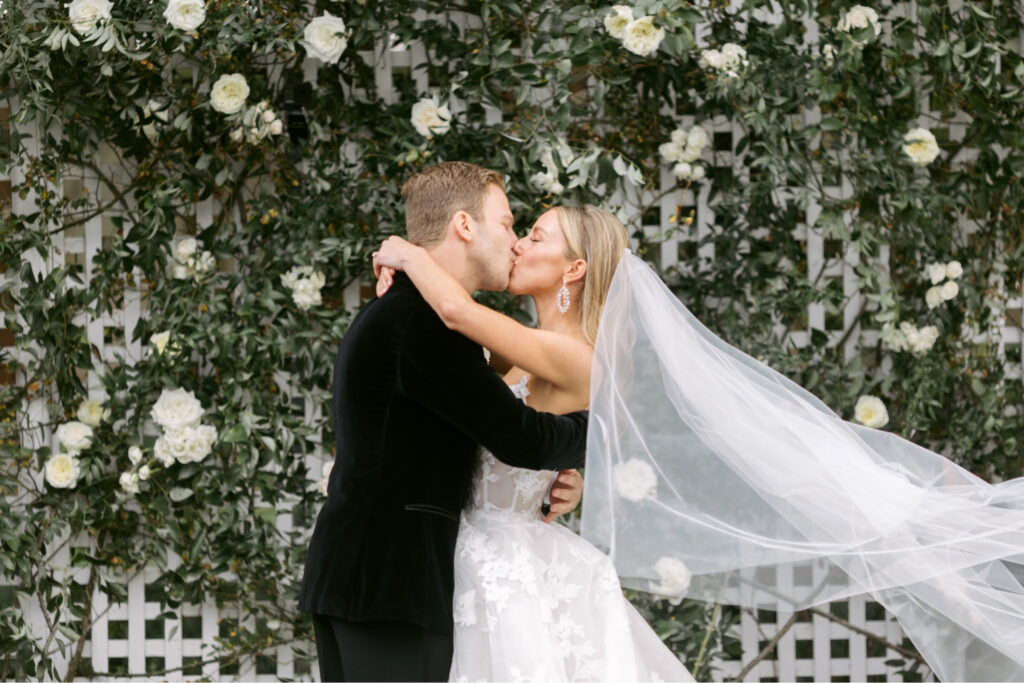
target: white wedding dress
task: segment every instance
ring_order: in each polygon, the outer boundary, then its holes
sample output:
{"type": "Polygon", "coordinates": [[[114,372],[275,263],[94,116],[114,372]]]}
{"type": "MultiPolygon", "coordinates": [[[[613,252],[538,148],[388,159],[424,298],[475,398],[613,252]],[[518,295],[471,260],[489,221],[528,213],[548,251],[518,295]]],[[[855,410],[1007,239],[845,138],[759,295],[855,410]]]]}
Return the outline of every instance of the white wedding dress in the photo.
{"type": "MultiPolygon", "coordinates": [[[[557,473],[509,467],[484,450],[473,483],[473,498],[461,519],[455,558],[454,625],[454,653],[450,679],[456,681],[694,681],[687,670],[625,598],[610,558],[564,526],[544,523],[540,511],[544,496],[557,473]]],[[[511,390],[522,400],[528,394],[526,377],[511,390]]]]}

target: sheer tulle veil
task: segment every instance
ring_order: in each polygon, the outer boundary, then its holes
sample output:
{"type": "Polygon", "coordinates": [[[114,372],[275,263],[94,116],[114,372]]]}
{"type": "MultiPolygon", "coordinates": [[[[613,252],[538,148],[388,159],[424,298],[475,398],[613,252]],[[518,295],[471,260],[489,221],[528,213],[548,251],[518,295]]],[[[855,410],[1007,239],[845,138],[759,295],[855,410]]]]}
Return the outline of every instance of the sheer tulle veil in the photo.
{"type": "Polygon", "coordinates": [[[609,553],[624,584],[678,599],[681,595],[739,605],[776,607],[781,600],[795,609],[867,593],[892,613],[941,680],[1024,680],[1024,480],[989,484],[939,455],[890,433],[845,422],[806,390],[715,336],[687,310],[646,263],[627,251],[616,271],[602,316],[595,348],[582,525],[582,536],[609,553]],[[788,565],[798,565],[803,581],[777,580],[788,565]]]}

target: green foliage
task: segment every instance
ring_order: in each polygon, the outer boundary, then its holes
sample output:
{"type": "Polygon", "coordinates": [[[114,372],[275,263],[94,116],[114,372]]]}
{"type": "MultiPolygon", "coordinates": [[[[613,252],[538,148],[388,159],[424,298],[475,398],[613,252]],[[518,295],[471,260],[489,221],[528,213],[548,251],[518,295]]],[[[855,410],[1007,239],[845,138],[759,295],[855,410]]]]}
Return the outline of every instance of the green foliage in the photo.
{"type": "MultiPolygon", "coordinates": [[[[4,5],[0,84],[12,114],[0,160],[17,183],[3,212],[0,291],[17,346],[0,350],[0,363],[20,381],[3,389],[0,533],[3,581],[14,587],[0,595],[2,677],[55,676],[51,654],[58,641],[37,642],[24,628],[25,601],[38,600],[73,649],[93,617],[89,592],[51,564],[54,551],[72,545],[71,563],[112,602],[125,599],[124,580],[148,565],[161,571],[159,601],[167,608],[207,599],[293,627],[252,634],[241,627],[219,640],[217,655],[237,657],[312,634],[294,607],[305,545],[301,524],[310,525],[320,502],[303,456],[333,442],[327,408],[333,352],[351,317],[342,292],[369,279],[369,254],[386,235],[402,231],[400,185],[410,174],[437,160],[470,160],[505,172],[520,228],[553,203],[591,202],[621,208],[644,254],[654,261],[665,233],[681,239],[680,262],[664,271],[665,279],[712,329],[807,387],[848,418],[861,394],[880,395],[890,410],[889,429],[944,452],[982,476],[1017,476],[1022,465],[1020,351],[999,345],[1006,299],[1021,296],[1024,237],[1022,204],[1024,71],[1018,44],[1022,22],[1012,3],[881,5],[882,32],[836,30],[847,4],[792,2],[694,5],[644,0],[633,7],[667,32],[657,52],[644,58],[628,51],[603,28],[605,5],[500,0],[455,6],[430,2],[326,2],[209,0],[205,22],[192,34],[168,26],[161,3],[114,2],[108,39],[89,41],[70,25],[66,5],[51,0],[4,5]],[[164,388],[194,391],[220,437],[203,463],[156,465],[148,411],[164,388]],[[97,427],[76,488],[52,489],[39,475],[54,448],[25,446],[70,419],[90,390],[105,394],[111,417],[97,427]],[[701,160],[709,176],[688,189],[706,191],[711,213],[684,225],[687,183],[662,185],[659,148],[684,121],[736,136],[715,136],[701,160]],[[283,134],[235,141],[233,131],[253,126],[252,114],[225,115],[210,106],[209,90],[220,76],[241,73],[250,87],[247,107],[264,100],[285,124],[283,134]],[[124,335],[147,349],[141,359],[110,360],[90,343],[84,322],[119,313],[131,296],[144,300],[145,313],[124,335]],[[336,65],[307,59],[302,29],[324,9],[342,17],[351,33],[336,65]],[[904,322],[938,327],[938,341],[926,354],[898,351],[861,333],[904,322]],[[104,243],[88,271],[53,251],[55,239],[78,234],[95,218],[104,221],[104,243]],[[219,267],[205,277],[173,277],[174,242],[186,234],[215,256],[219,267]],[[957,297],[928,309],[926,264],[955,260],[964,264],[957,297]],[[294,266],[312,266],[325,276],[321,305],[300,309],[280,280],[294,266]],[[413,104],[430,94],[453,107],[450,130],[425,139],[409,120],[413,104]],[[700,46],[742,45],[749,63],[732,78],[700,65],[700,46]],[[936,133],[941,153],[928,166],[915,166],[901,149],[904,133],[920,124],[936,133]],[[803,225],[852,276],[844,285],[809,269],[803,225]],[[131,496],[117,485],[132,446],[141,446],[154,474],[131,496]],[[407,43],[413,67],[375,65],[384,46],[407,43]],[[564,194],[545,194],[536,178],[550,159],[564,194]],[[643,218],[677,195],[674,223],[643,218]],[[806,312],[817,304],[825,308],[826,328],[810,328],[806,312]],[[287,392],[324,407],[313,422],[287,392]],[[57,30],[78,38],[79,45],[47,46],[57,30]],[[275,520],[290,509],[298,530],[282,533],[275,520]],[[148,342],[165,330],[172,344],[159,355],[148,342]],[[28,422],[29,402],[44,407],[46,420],[28,422]],[[85,192],[63,192],[83,176],[85,192]],[[53,267],[36,269],[36,253],[53,267]]],[[[736,615],[689,601],[678,607],[636,598],[661,634],[692,663],[705,644],[699,678],[736,647],[726,634],[736,615]]]]}

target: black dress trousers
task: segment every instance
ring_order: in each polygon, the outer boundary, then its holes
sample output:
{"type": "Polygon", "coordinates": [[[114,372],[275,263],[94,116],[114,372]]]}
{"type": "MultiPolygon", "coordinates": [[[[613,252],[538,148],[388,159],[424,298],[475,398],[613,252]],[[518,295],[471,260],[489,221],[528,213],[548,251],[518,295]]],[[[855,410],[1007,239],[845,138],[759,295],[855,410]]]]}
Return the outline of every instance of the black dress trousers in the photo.
{"type": "Polygon", "coordinates": [[[314,614],[313,618],[321,681],[447,681],[451,665],[453,641],[451,635],[442,634],[405,622],[348,622],[326,615],[314,614]]]}

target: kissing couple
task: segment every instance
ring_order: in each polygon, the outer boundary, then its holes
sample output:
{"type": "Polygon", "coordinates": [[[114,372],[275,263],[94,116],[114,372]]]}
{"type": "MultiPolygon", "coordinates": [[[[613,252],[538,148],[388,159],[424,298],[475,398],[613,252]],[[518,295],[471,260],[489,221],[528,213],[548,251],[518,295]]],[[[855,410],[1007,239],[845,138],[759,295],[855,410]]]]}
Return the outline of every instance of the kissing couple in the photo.
{"type": "Polygon", "coordinates": [[[629,243],[626,229],[612,213],[593,207],[558,207],[541,214],[526,237],[517,240],[502,174],[467,163],[449,162],[423,169],[403,186],[408,241],[391,236],[375,255],[379,297],[358,313],[339,347],[333,375],[333,414],[337,455],[308,551],[298,608],[313,615],[321,681],[508,680],[694,680],[626,599],[608,556],[552,519],[577,507],[583,484],[575,469],[584,463],[593,348],[608,287],[629,243]],[[471,292],[505,290],[534,298],[539,327],[529,328],[472,300],[471,292]],[[489,366],[481,346],[513,365],[502,378],[489,366]]]}
{"type": "Polygon", "coordinates": [[[338,452],[310,544],[298,607],[312,613],[322,680],[693,680],[688,671],[622,596],[622,585],[676,601],[687,597],[754,608],[794,611],[864,593],[886,607],[940,680],[1024,680],[1024,478],[990,484],[941,455],[888,432],[847,422],[804,388],[717,337],[696,319],[642,260],[628,252],[628,234],[616,216],[595,207],[556,207],[539,216],[527,236],[517,241],[501,174],[466,163],[450,162],[427,168],[404,185],[408,241],[391,236],[374,256],[380,296],[357,315],[340,346],[335,365],[333,413],[338,452]],[[534,330],[473,301],[471,291],[506,289],[533,298],[539,326],[534,330]],[[550,520],[576,507],[585,492],[580,536],[550,520]],[[513,365],[503,378],[490,369],[481,346],[513,365]],[[586,453],[586,482],[575,471],[586,453]]]}

